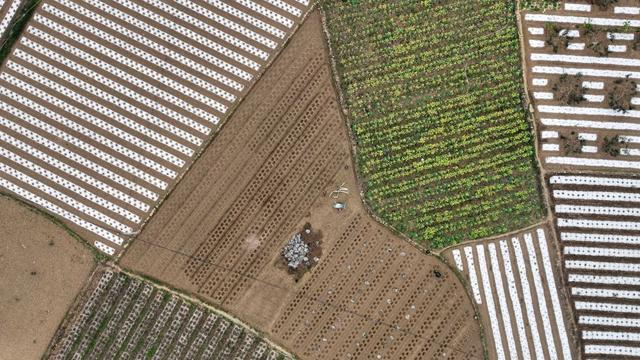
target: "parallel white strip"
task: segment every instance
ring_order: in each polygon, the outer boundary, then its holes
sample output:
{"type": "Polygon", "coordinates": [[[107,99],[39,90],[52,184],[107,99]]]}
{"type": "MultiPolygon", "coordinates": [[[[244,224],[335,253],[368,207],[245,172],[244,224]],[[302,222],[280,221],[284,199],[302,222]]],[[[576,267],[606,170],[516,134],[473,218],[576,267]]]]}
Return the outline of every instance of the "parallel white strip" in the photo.
{"type": "Polygon", "coordinates": [[[614,13],[617,14],[640,15],[640,8],[638,7],[629,7],[615,6],[614,9],[614,13]]]}
{"type": "Polygon", "coordinates": [[[545,354],[541,342],[541,338],[536,318],[536,310],[534,306],[527,274],[527,265],[525,262],[519,239],[514,237],[512,240],[512,245],[513,245],[520,279],[528,322],[529,322],[531,337],[533,341],[537,360],[545,360],[545,354]]]}
{"type": "Polygon", "coordinates": [[[640,250],[636,249],[603,248],[599,247],[591,247],[569,246],[565,246],[564,251],[565,255],[592,256],[610,257],[623,258],[640,258],[640,250]]]}
{"type": "MultiPolygon", "coordinates": [[[[64,172],[73,177],[77,178],[86,183],[104,192],[137,208],[146,212],[149,208],[149,206],[142,202],[110,186],[95,178],[44,153],[9,135],[4,132],[0,131],[0,140],[10,144],[38,159],[64,172]]],[[[4,125],[5,119],[0,117],[0,123],[4,125]]]]}
{"type": "Polygon", "coordinates": [[[571,29],[564,29],[559,32],[559,35],[567,37],[575,38],[580,37],[580,32],[579,30],[571,29]]]}
{"type": "Polygon", "coordinates": [[[620,155],[629,156],[640,156],[640,149],[633,149],[623,148],[621,149],[620,150],[620,155]]]}
{"type": "Polygon", "coordinates": [[[0,117],[0,124],[13,130],[48,149],[61,155],[72,161],[85,167],[111,180],[150,199],[155,200],[159,197],[157,194],[140,185],[129,180],[80,155],[41,136],[21,126],[0,117]]]}
{"type": "Polygon", "coordinates": [[[283,25],[289,28],[293,26],[294,22],[291,20],[262,6],[250,0],[234,0],[235,2],[240,4],[245,7],[250,9],[257,13],[283,25]]]}
{"type": "Polygon", "coordinates": [[[587,344],[585,347],[585,354],[603,354],[608,355],[631,356],[640,356],[640,347],[635,347],[612,345],[598,345],[587,344]]]}
{"type": "Polygon", "coordinates": [[[580,24],[591,23],[592,25],[605,26],[612,26],[621,27],[626,25],[633,27],[640,27],[640,20],[622,19],[600,18],[589,17],[569,16],[538,14],[530,14],[525,15],[525,21],[542,22],[546,23],[549,22],[565,23],[580,24]]]}
{"type": "Polygon", "coordinates": [[[625,45],[608,45],[608,51],[611,52],[615,52],[619,53],[622,52],[626,52],[627,48],[627,46],[625,45]]]}
{"type": "Polygon", "coordinates": [[[280,0],[265,0],[269,3],[274,6],[286,11],[291,14],[297,17],[299,17],[302,15],[302,11],[296,7],[292,6],[285,2],[280,0]]]}
{"type": "MultiPolygon", "coordinates": [[[[74,122],[27,98],[20,96],[14,92],[0,86],[0,93],[26,106],[31,109],[35,110],[52,120],[68,128],[78,132],[103,145],[133,160],[151,168],[164,175],[172,178],[176,176],[175,171],[168,169],[145,157],[138,153],[110,140],[105,137],[90,130],[74,122]]],[[[82,148],[90,146],[77,138],[50,125],[4,102],[0,101],[0,108],[18,118],[26,121],[30,124],[58,137],[62,138],[78,147],[82,148]]]]}
{"type": "MultiPolygon", "coordinates": [[[[110,109],[72,91],[38,74],[36,74],[9,60],[6,66],[11,69],[20,69],[27,79],[33,79],[38,81],[61,94],[70,98],[108,118],[116,121],[132,130],[149,137],[189,156],[193,155],[193,150],[150,129],[110,109]]],[[[49,94],[18,78],[13,76],[7,72],[3,72],[0,76],[0,79],[4,80],[15,86],[25,90],[31,94],[35,94],[42,99],[59,107],[75,115],[78,114],[84,115],[83,119],[97,119],[96,117],[62,100],[58,97],[49,94]]],[[[156,154],[165,153],[160,149],[152,145],[147,146],[156,154]]],[[[137,137],[138,142],[144,142],[137,137]]],[[[103,120],[96,120],[97,123],[103,120]]],[[[113,128],[110,124],[107,127],[113,128]]]]}
{"type": "MultiPolygon", "coordinates": [[[[532,235],[529,233],[524,234],[524,239],[529,259],[530,270],[531,270],[534,282],[538,305],[538,309],[543,320],[542,322],[546,340],[548,347],[548,351],[550,358],[555,359],[557,358],[557,352],[552,329],[550,323],[550,319],[547,307],[544,286],[540,274],[536,251],[533,242],[532,235]]],[[[554,281],[547,278],[547,284],[552,281],[554,281]]]]}
{"type": "MultiPolygon", "coordinates": [[[[128,97],[176,120],[181,123],[194,129],[206,135],[210,133],[211,129],[197,122],[162,105],[157,102],[146,97],[81,65],[67,58],[48,48],[46,48],[25,37],[21,37],[21,43],[26,46],[56,62],[71,68],[75,71],[111,88],[119,93],[128,97]]],[[[109,99],[112,99],[113,96],[78,78],[59,68],[59,65],[54,66],[31,55],[19,49],[14,49],[14,55],[22,58],[42,69],[96,96],[109,99]]],[[[122,108],[136,115],[143,111],[126,101],[117,104],[123,104],[122,108]]],[[[187,139],[197,145],[201,144],[202,140],[195,138],[189,138],[187,139]]],[[[172,163],[177,160],[171,160],[172,163]]],[[[55,39],[51,37],[48,39],[55,39]]],[[[109,100],[113,102],[116,100],[109,100]]]]}
{"type": "Polygon", "coordinates": [[[567,45],[567,49],[569,50],[573,50],[578,51],[584,50],[585,46],[585,43],[571,43],[567,45]]]}
{"type": "Polygon", "coordinates": [[[111,248],[113,247],[108,246],[103,243],[99,241],[95,241],[94,244],[97,249],[109,255],[114,255],[115,253],[115,249],[111,248]]]}
{"type": "Polygon", "coordinates": [[[585,120],[563,119],[557,119],[541,118],[540,120],[543,125],[550,126],[573,127],[596,129],[621,130],[640,131],[640,124],[636,123],[616,122],[593,121],[585,120]]]}
{"type": "MultiPolygon", "coordinates": [[[[107,138],[83,127],[43,106],[8,89],[2,88],[2,93],[8,96],[12,99],[35,110],[59,123],[69,127],[114,150],[125,156],[150,168],[168,177],[173,178],[178,174],[176,172],[140,154],[114,142],[107,138]]],[[[173,155],[159,150],[155,155],[177,166],[184,166],[184,161],[173,155]],[[162,156],[166,154],[170,156],[162,156]]],[[[49,125],[41,122],[35,118],[31,118],[30,124],[42,123],[42,126],[35,125],[42,128],[49,125]]],[[[8,105],[5,107],[16,109],[12,113],[22,119],[26,118],[27,114],[16,115],[14,112],[23,112],[8,105]]],[[[21,52],[19,49],[15,49],[14,54],[21,52]]]]}
{"type": "Polygon", "coordinates": [[[581,74],[584,76],[599,77],[622,78],[628,76],[633,79],[640,79],[640,72],[632,71],[611,70],[607,70],[583,68],[574,68],[554,66],[532,66],[532,73],[551,74],[556,74],[560,75],[565,73],[569,75],[574,75],[581,74]]]}
{"type": "Polygon", "coordinates": [[[565,260],[565,267],[568,269],[584,270],[597,271],[609,271],[632,272],[640,272],[640,264],[634,263],[605,262],[596,261],[574,260],[565,260]]]}
{"type": "Polygon", "coordinates": [[[122,216],[135,223],[139,223],[141,219],[140,217],[121,207],[107,200],[64,178],[59,176],[44,168],[43,168],[0,146],[0,155],[36,173],[80,196],[96,204],[122,216]]]}
{"type": "Polygon", "coordinates": [[[0,36],[4,36],[5,32],[16,14],[17,11],[20,6],[23,2],[23,0],[13,0],[9,8],[6,12],[1,22],[0,23],[0,36]]]}
{"type": "Polygon", "coordinates": [[[542,150],[544,151],[555,152],[559,151],[559,144],[553,144],[546,143],[542,144],[542,150]]]}
{"type": "Polygon", "coordinates": [[[572,175],[555,175],[550,178],[550,184],[588,185],[597,186],[619,187],[640,189],[640,179],[602,177],[572,175]]]}
{"type": "Polygon", "coordinates": [[[591,11],[591,5],[585,4],[569,3],[565,3],[564,5],[564,9],[568,11],[572,11],[589,12],[591,11]]]}
{"type": "Polygon", "coordinates": [[[558,227],[570,227],[585,228],[615,230],[640,230],[640,222],[612,221],[593,220],[579,219],[568,219],[558,218],[558,227]]]}
{"type": "Polygon", "coordinates": [[[518,350],[517,352],[511,321],[507,299],[505,294],[504,287],[502,280],[502,276],[500,262],[499,264],[496,248],[494,242],[487,245],[489,252],[490,259],[495,287],[501,314],[501,318],[506,336],[510,356],[509,359],[518,359],[518,350]]]}
{"type": "Polygon", "coordinates": [[[531,356],[528,342],[528,338],[520,304],[520,300],[516,282],[512,269],[509,248],[507,242],[504,240],[500,240],[500,247],[504,265],[505,273],[507,281],[509,294],[515,318],[519,341],[523,359],[531,359],[531,356]]]}
{"type": "Polygon", "coordinates": [[[623,290],[615,289],[603,289],[572,287],[572,295],[575,296],[591,297],[602,298],[614,298],[621,299],[640,300],[640,291],[623,290]]]}
{"type": "Polygon", "coordinates": [[[636,161],[613,160],[605,159],[588,158],[566,157],[547,157],[544,161],[550,164],[573,165],[581,166],[596,167],[622,168],[633,169],[640,169],[640,162],[636,161]]]}
{"type": "MultiPolygon", "coordinates": [[[[254,17],[240,10],[229,5],[225,1],[217,0],[206,0],[208,3],[225,12],[265,31],[283,40],[286,35],[285,32],[254,17]]],[[[305,0],[307,3],[303,5],[308,6],[308,0],[305,0]]]]}
{"type": "Polygon", "coordinates": [[[474,262],[473,249],[470,247],[465,247],[464,250],[465,256],[467,263],[467,267],[470,281],[474,298],[477,304],[482,304],[482,300],[481,298],[477,276],[474,262]]]}
{"type": "Polygon", "coordinates": [[[604,89],[604,84],[603,82],[595,81],[583,81],[582,84],[583,87],[589,89],[593,89],[600,90],[604,89]]]}
{"type": "Polygon", "coordinates": [[[541,131],[541,138],[544,139],[552,139],[559,138],[559,133],[556,131],[541,131]]]}
{"type": "Polygon", "coordinates": [[[532,84],[535,86],[546,86],[548,83],[548,79],[540,78],[536,78],[532,79],[532,84]]]}
{"type": "Polygon", "coordinates": [[[582,233],[563,232],[561,235],[561,241],[572,241],[587,242],[604,243],[623,244],[640,245],[640,236],[621,235],[615,234],[586,234],[582,233]]]}
{"type": "Polygon", "coordinates": [[[606,201],[629,202],[640,202],[640,193],[627,193],[623,192],[601,191],[591,191],[569,190],[557,190],[553,190],[553,197],[557,199],[587,200],[606,201]]]}
{"type": "Polygon", "coordinates": [[[493,296],[491,284],[486,264],[484,245],[480,244],[475,246],[478,254],[478,262],[483,285],[484,295],[486,301],[486,305],[489,316],[493,338],[497,357],[498,360],[504,360],[506,359],[502,341],[500,328],[501,326],[496,313],[496,309],[493,296]]]}
{"type": "MultiPolygon", "coordinates": [[[[110,164],[118,167],[156,187],[163,189],[167,186],[166,182],[159,179],[138,168],[116,158],[96,148],[81,141],[74,137],[62,135],[70,142],[106,162],[110,164]]],[[[1,78],[5,79],[9,77],[12,79],[10,82],[27,85],[19,80],[3,73],[0,77],[1,78]]],[[[19,96],[4,87],[0,87],[0,93],[11,96],[11,92],[15,96],[19,96]]],[[[34,121],[33,117],[27,116],[30,123],[34,123],[38,120],[34,121]]],[[[30,90],[35,90],[30,93],[45,94],[34,89],[27,89],[30,90]]],[[[34,78],[37,76],[33,76],[30,78],[34,78]]]]}
{"type": "Polygon", "coordinates": [[[459,271],[464,271],[464,268],[461,255],[460,250],[456,249],[455,248],[452,252],[455,264],[459,271]]]}
{"type": "Polygon", "coordinates": [[[532,61],[562,62],[567,63],[590,64],[619,66],[640,67],[640,60],[628,58],[612,57],[583,56],[577,55],[533,53],[532,53],[530,57],[532,61]]]}
{"type": "MultiPolygon", "coordinates": [[[[83,7],[69,0],[55,0],[59,3],[103,25],[112,29],[117,32],[150,48],[155,50],[164,55],[199,72],[238,91],[243,90],[243,85],[227,77],[207,68],[175,51],[163,46],[152,40],[148,36],[143,36],[125,27],[83,7]]],[[[229,97],[221,96],[228,100],[229,97]]],[[[231,93],[229,96],[235,97],[231,93]]]]}
{"type": "Polygon", "coordinates": [[[598,316],[579,316],[578,323],[585,325],[597,325],[617,327],[640,327],[640,319],[634,318],[625,318],[598,316]]]}
{"type": "Polygon", "coordinates": [[[539,112],[546,113],[575,115],[604,116],[640,118],[640,111],[634,110],[630,110],[626,112],[619,112],[612,109],[604,108],[582,107],[563,106],[545,105],[538,105],[537,108],[539,112]]]}
{"type": "Polygon", "coordinates": [[[562,312],[562,308],[560,303],[556,286],[554,274],[550,258],[550,254],[547,245],[546,237],[543,229],[536,229],[538,244],[542,258],[542,262],[545,273],[547,287],[548,287],[557,329],[560,339],[563,356],[563,359],[568,360],[572,359],[570,346],[562,312]]]}
{"type": "Polygon", "coordinates": [[[545,41],[541,40],[530,39],[528,42],[529,42],[529,46],[533,48],[541,48],[545,46],[545,41]]]}
{"type": "Polygon", "coordinates": [[[634,33],[626,33],[612,32],[608,32],[607,35],[608,38],[614,40],[629,41],[634,40],[634,33]]]}
{"type": "MultiPolygon", "coordinates": [[[[193,99],[222,113],[226,112],[228,108],[219,102],[210,98],[159,73],[134,60],[130,56],[125,56],[70,29],[46,18],[36,14],[35,18],[39,23],[43,24],[61,34],[70,38],[79,43],[96,50],[102,55],[106,56],[125,66],[149,77],[161,83],[168,88],[177,90],[193,99]]],[[[182,107],[199,116],[204,119],[209,119],[213,116],[199,107],[191,105],[191,104],[138,78],[136,85],[139,86],[152,93],[157,94],[167,101],[178,107],[182,107]]],[[[109,65],[109,67],[112,71],[121,72],[122,70],[109,65]]],[[[212,122],[216,122],[220,119],[208,121],[212,122]]]]}
{"type": "Polygon", "coordinates": [[[587,94],[583,97],[589,102],[600,102],[604,101],[604,95],[597,95],[587,94]]]}
{"type": "Polygon", "coordinates": [[[596,141],[598,136],[598,135],[594,133],[579,133],[578,138],[582,140],[589,141],[596,141]]]}
{"type": "Polygon", "coordinates": [[[1,162],[0,163],[0,171],[44,193],[74,209],[84,214],[112,227],[120,232],[129,233],[133,231],[131,227],[125,225],[109,216],[82,203],[54,189],[38,180],[15,169],[1,162]]]}
{"type": "Polygon", "coordinates": [[[582,338],[585,340],[602,340],[625,341],[640,341],[640,333],[622,332],[598,331],[582,331],[582,338]]]}
{"type": "Polygon", "coordinates": [[[585,145],[581,147],[582,154],[583,153],[597,153],[598,148],[596,147],[598,146],[585,145]]]}
{"type": "Polygon", "coordinates": [[[552,100],[553,98],[553,93],[549,92],[534,92],[533,95],[534,99],[543,100],[552,100]]]}
{"type": "Polygon", "coordinates": [[[544,28],[540,27],[529,27],[528,30],[531,35],[543,35],[544,33],[544,28]]]}
{"type": "Polygon", "coordinates": [[[569,282],[578,283],[602,284],[609,285],[621,285],[636,286],[640,285],[640,278],[638,277],[609,276],[599,275],[575,274],[569,274],[568,279],[569,282]]]}
{"type": "Polygon", "coordinates": [[[84,220],[73,214],[48,201],[20,187],[5,179],[0,177],[0,185],[10,191],[24,198],[33,203],[42,207],[51,212],[60,216],[97,235],[118,245],[122,245],[123,239],[112,233],[104,229],[84,220]]]}
{"type": "Polygon", "coordinates": [[[620,139],[628,143],[633,143],[635,144],[640,143],[640,136],[622,135],[621,134],[620,139]]]}
{"type": "Polygon", "coordinates": [[[217,43],[211,39],[201,35],[179,24],[173,20],[168,19],[148,9],[151,8],[160,8],[172,15],[188,22],[194,26],[200,27],[215,37],[233,46],[246,51],[264,60],[268,58],[268,53],[258,49],[222,31],[216,29],[208,25],[181,12],[176,11],[175,9],[161,2],[152,0],[144,0],[150,2],[152,6],[140,6],[128,0],[114,0],[118,3],[144,16],[168,27],[175,31],[224,55],[254,70],[260,69],[260,65],[256,62],[244,56],[217,43]]]}
{"type": "Polygon", "coordinates": [[[278,44],[274,41],[251,30],[237,23],[208,10],[194,2],[186,0],[177,0],[175,1],[193,11],[195,11],[207,19],[211,19],[223,26],[239,33],[259,43],[272,49],[276,48],[278,44]]]}
{"type": "Polygon", "coordinates": [[[160,30],[156,27],[151,26],[145,22],[133,17],[98,0],[86,0],[84,1],[107,13],[124,21],[129,24],[133,25],[144,31],[160,38],[183,50],[188,52],[199,58],[201,58],[214,65],[242,79],[248,81],[254,77],[247,72],[233,65],[212,55],[210,52],[201,50],[177,38],[172,36],[165,32],[160,30]]]}
{"type": "Polygon", "coordinates": [[[627,313],[640,314],[640,306],[638,305],[617,304],[611,303],[588,302],[582,301],[575,301],[575,307],[577,310],[592,311],[604,312],[623,313],[627,313]]]}
{"type": "Polygon", "coordinates": [[[598,206],[576,205],[569,205],[561,204],[555,206],[556,213],[586,214],[600,215],[621,216],[640,216],[640,208],[607,207],[598,206]]]}

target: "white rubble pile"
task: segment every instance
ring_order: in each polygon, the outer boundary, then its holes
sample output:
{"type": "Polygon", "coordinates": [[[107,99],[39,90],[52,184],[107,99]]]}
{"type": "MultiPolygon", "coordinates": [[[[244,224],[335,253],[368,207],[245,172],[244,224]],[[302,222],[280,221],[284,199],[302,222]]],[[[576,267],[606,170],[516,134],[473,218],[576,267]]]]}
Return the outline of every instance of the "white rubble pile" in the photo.
{"type": "Polygon", "coordinates": [[[293,269],[297,269],[301,264],[309,265],[309,260],[308,255],[310,251],[309,247],[302,239],[300,234],[295,234],[289,241],[282,251],[282,254],[288,262],[288,266],[293,269]]]}

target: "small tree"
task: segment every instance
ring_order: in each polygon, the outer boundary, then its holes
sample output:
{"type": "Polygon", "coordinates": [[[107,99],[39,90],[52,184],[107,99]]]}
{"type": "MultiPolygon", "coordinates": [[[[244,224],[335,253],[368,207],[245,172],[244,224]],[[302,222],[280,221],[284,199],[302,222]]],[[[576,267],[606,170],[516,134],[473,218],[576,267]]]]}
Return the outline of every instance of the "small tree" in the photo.
{"type": "Polygon", "coordinates": [[[624,78],[614,80],[614,84],[607,94],[608,104],[610,108],[616,111],[625,113],[628,111],[633,109],[632,102],[632,98],[637,94],[637,83],[629,78],[629,74],[624,78]]]}
{"type": "Polygon", "coordinates": [[[566,49],[569,43],[569,39],[566,34],[568,33],[565,31],[555,23],[546,23],[545,26],[546,41],[545,39],[546,44],[551,46],[554,53],[557,53],[560,48],[566,49]]]}
{"type": "Polygon", "coordinates": [[[604,152],[614,157],[620,155],[622,149],[627,149],[627,140],[619,135],[616,135],[610,138],[605,136],[603,139],[603,147],[604,152]]]}
{"type": "Polygon", "coordinates": [[[586,140],[580,137],[575,131],[571,131],[569,136],[560,135],[561,142],[565,153],[565,155],[578,154],[582,153],[582,148],[586,142],[586,140]]]}
{"type": "Polygon", "coordinates": [[[567,105],[575,105],[580,103],[585,100],[584,93],[585,95],[586,89],[582,85],[582,74],[579,73],[575,75],[569,75],[565,73],[561,75],[556,83],[552,87],[555,99],[567,105]]]}
{"type": "Polygon", "coordinates": [[[579,25],[579,29],[584,33],[585,40],[587,48],[591,49],[596,55],[601,56],[608,56],[610,52],[609,51],[609,46],[612,42],[613,39],[607,35],[611,32],[609,28],[595,26],[588,22],[581,25],[579,25]]]}

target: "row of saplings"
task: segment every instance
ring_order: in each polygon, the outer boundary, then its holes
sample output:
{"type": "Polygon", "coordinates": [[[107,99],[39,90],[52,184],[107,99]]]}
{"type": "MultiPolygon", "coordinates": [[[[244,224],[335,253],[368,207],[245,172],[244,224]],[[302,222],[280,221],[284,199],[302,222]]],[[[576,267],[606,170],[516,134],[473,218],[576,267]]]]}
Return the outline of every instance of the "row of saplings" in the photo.
{"type": "MultiPolygon", "coordinates": [[[[562,74],[557,81],[552,87],[555,99],[567,105],[577,105],[587,100],[585,99],[586,88],[583,85],[582,74],[578,73],[577,75],[562,74]]],[[[637,92],[637,83],[628,77],[615,79],[606,96],[606,100],[610,108],[618,112],[625,113],[634,109],[632,101],[637,92]]],[[[609,137],[605,136],[603,139],[602,148],[604,152],[614,157],[620,155],[621,151],[627,148],[627,141],[624,136],[616,135],[609,137]]],[[[576,132],[572,131],[569,135],[561,135],[560,137],[565,154],[577,154],[582,152],[582,148],[586,140],[580,137],[576,132]]]]}

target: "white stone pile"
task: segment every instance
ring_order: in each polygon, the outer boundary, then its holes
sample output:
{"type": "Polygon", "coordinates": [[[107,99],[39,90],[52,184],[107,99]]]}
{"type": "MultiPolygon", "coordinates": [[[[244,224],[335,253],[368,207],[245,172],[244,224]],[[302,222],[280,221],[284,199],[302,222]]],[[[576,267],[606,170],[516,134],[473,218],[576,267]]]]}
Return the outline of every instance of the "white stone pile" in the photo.
{"type": "Polygon", "coordinates": [[[288,262],[288,266],[293,269],[297,269],[301,264],[309,265],[309,260],[308,255],[310,251],[309,247],[302,239],[300,234],[295,234],[289,241],[282,251],[282,254],[288,262]]]}

